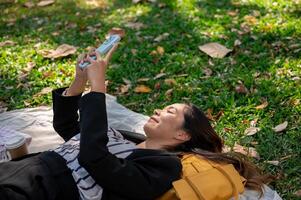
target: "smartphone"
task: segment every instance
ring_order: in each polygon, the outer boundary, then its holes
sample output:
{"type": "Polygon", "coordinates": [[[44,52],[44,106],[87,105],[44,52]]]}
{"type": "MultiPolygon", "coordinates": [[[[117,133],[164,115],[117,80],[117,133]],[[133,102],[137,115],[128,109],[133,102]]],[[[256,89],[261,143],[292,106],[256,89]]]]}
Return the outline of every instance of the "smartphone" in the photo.
{"type": "MultiPolygon", "coordinates": [[[[110,35],[110,37],[99,46],[95,51],[99,52],[101,54],[99,55],[104,55],[110,51],[114,45],[120,41],[121,39],[119,35],[110,35]]],[[[91,63],[89,62],[84,62],[80,64],[79,63],[79,67],[82,69],[84,69],[86,67],[91,63]]],[[[95,60],[96,60],[96,56],[92,56],[91,58],[95,60]]]]}

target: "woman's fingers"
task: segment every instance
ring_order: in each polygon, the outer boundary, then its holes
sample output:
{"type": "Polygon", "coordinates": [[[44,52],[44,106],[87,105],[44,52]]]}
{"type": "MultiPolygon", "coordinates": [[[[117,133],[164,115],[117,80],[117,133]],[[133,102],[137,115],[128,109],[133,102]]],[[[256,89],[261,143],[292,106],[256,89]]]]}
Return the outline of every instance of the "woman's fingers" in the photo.
{"type": "Polygon", "coordinates": [[[97,51],[95,51],[94,54],[95,57],[96,55],[96,60],[102,60],[100,53],[97,51]]]}
{"type": "Polygon", "coordinates": [[[90,64],[95,62],[96,60],[93,59],[89,56],[84,60],[91,63],[90,64]]]}
{"type": "Polygon", "coordinates": [[[81,63],[82,61],[86,56],[87,55],[83,53],[79,55],[77,59],[77,63],[81,63]]]}
{"type": "Polygon", "coordinates": [[[113,54],[117,48],[118,47],[118,43],[114,45],[112,49],[108,52],[104,59],[105,62],[108,63],[109,63],[110,60],[113,54]]]}
{"type": "Polygon", "coordinates": [[[86,54],[84,59],[82,59],[82,62],[87,62],[91,63],[88,65],[90,65],[96,62],[102,62],[102,65],[106,66],[109,62],[113,54],[117,48],[118,46],[118,44],[115,44],[107,54],[105,57],[106,58],[102,58],[99,52],[94,50],[94,52],[90,52],[89,54],[86,54]],[[92,58],[93,57],[95,58],[92,58]]]}
{"type": "Polygon", "coordinates": [[[79,55],[77,59],[79,61],[83,59],[84,59],[85,55],[84,53],[83,53],[79,55]]]}

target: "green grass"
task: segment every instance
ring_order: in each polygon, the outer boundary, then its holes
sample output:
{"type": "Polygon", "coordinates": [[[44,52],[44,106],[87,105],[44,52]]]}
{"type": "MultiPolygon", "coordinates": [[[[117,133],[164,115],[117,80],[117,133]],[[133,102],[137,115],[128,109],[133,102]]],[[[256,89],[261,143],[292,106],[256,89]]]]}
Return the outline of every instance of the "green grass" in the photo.
{"type": "Polygon", "coordinates": [[[256,148],[261,158],[256,162],[266,171],[280,177],[272,185],[284,199],[297,199],[294,193],[301,188],[301,107],[300,103],[301,97],[300,77],[301,73],[301,20],[301,2],[297,0],[292,1],[278,0],[195,0],[161,1],[157,3],[132,4],[130,0],[117,0],[107,1],[106,6],[98,8],[87,6],[83,0],[61,0],[47,7],[26,8],[22,6],[25,0],[15,2],[7,0],[0,3],[0,42],[11,40],[17,44],[0,48],[0,100],[8,105],[9,110],[51,104],[51,95],[34,95],[46,87],[58,88],[70,84],[74,70],[75,61],[78,54],[86,51],[87,46],[96,46],[111,27],[123,27],[128,32],[113,60],[107,76],[109,82],[108,93],[118,96],[116,88],[124,84],[123,79],[127,79],[133,82],[128,94],[119,95],[118,101],[132,110],[149,115],[153,110],[175,102],[193,102],[204,110],[212,109],[214,115],[223,110],[224,114],[219,120],[213,123],[217,131],[226,141],[227,145],[233,146],[235,142],[247,146],[256,148]],[[37,50],[54,48],[64,43],[78,47],[77,54],[64,58],[52,60],[43,58],[37,50]],[[218,42],[234,50],[230,55],[222,59],[213,59],[198,50],[198,46],[209,42],[218,42]],[[152,92],[147,94],[136,94],[133,89],[139,84],[138,78],[150,78],[150,80],[142,83],[152,88],[152,92]],[[262,130],[253,136],[244,136],[244,131],[253,119],[258,119],[257,125],[262,130]],[[25,80],[20,80],[19,74],[29,61],[37,64],[25,80]],[[287,120],[289,125],[283,134],[276,134],[271,128],[287,120]],[[239,94],[234,90],[240,80],[251,91],[247,94],[239,94]],[[124,26],[131,21],[141,22],[146,25],[138,31],[124,26]],[[158,47],[164,47],[165,53],[156,59],[149,53],[158,47]],[[270,104],[262,110],[255,109],[264,97],[270,104]],[[164,33],[170,33],[167,38],[159,42],[154,42],[154,38],[164,33]],[[243,34],[238,33],[246,22],[251,32],[243,34]],[[205,77],[204,68],[210,68],[214,73],[209,77],[205,77]],[[176,85],[169,85],[163,82],[168,78],[175,79],[176,85]],[[281,163],[277,166],[266,163],[269,160],[277,160],[281,163]],[[163,70],[166,76],[158,79],[152,79],[163,70]],[[173,91],[171,98],[166,97],[165,92],[172,87],[173,91]],[[255,23],[245,18],[246,15],[255,16],[255,23]],[[233,47],[237,38],[243,43],[239,47],[233,47]],[[237,11],[236,16],[229,16],[228,11],[237,11]],[[96,32],[88,32],[88,27],[95,27],[96,32]],[[132,54],[132,49],[139,50],[136,54],[132,54]],[[166,6],[158,6],[162,1],[166,6]],[[54,31],[60,34],[53,36],[54,31]],[[185,73],[188,76],[178,76],[185,73]],[[160,83],[160,87],[154,87],[160,83]]]}

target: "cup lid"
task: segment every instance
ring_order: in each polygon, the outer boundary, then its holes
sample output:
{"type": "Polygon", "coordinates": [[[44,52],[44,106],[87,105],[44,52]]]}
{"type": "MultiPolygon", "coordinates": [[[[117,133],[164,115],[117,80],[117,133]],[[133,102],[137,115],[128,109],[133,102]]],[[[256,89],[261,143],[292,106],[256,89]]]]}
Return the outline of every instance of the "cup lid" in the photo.
{"type": "Polygon", "coordinates": [[[15,136],[11,138],[7,141],[5,143],[5,147],[8,149],[13,149],[17,148],[21,146],[26,142],[26,138],[24,136],[20,135],[15,135],[15,136]]]}

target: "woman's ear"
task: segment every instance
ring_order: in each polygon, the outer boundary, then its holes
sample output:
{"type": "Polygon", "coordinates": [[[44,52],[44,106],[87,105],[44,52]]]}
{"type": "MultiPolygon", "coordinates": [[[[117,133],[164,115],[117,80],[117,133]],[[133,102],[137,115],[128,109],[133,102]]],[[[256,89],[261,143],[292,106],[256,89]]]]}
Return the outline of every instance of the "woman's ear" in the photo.
{"type": "Polygon", "coordinates": [[[185,131],[182,130],[180,131],[175,135],[175,139],[179,140],[183,142],[189,141],[191,138],[190,134],[189,134],[185,131]]]}

